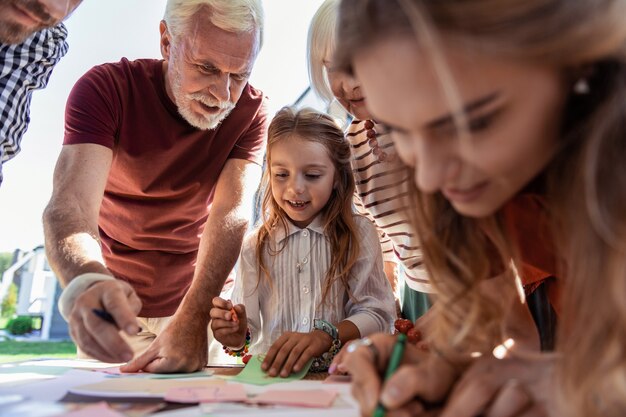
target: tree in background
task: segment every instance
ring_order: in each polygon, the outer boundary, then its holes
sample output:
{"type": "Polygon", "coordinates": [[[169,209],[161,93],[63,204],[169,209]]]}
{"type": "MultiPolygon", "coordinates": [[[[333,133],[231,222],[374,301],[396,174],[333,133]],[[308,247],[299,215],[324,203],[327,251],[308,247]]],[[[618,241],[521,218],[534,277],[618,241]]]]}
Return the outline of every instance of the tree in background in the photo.
{"type": "Polygon", "coordinates": [[[0,278],[4,272],[5,271],[12,265],[13,261],[13,254],[9,252],[2,252],[4,253],[0,253],[0,278]]]}

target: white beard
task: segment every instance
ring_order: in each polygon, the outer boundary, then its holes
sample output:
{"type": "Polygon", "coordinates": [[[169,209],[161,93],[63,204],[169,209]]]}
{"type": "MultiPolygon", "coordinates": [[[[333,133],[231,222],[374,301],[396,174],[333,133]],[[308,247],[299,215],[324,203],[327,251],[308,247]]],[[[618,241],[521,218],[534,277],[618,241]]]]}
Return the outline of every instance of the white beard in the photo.
{"type": "Polygon", "coordinates": [[[235,103],[229,102],[220,102],[201,93],[184,94],[181,87],[180,76],[178,72],[174,71],[172,79],[172,92],[174,96],[177,108],[180,115],[191,125],[201,130],[211,130],[216,128],[230,113],[235,108],[235,103]],[[192,104],[195,100],[208,106],[221,108],[218,113],[210,114],[200,114],[192,110],[192,104]]]}

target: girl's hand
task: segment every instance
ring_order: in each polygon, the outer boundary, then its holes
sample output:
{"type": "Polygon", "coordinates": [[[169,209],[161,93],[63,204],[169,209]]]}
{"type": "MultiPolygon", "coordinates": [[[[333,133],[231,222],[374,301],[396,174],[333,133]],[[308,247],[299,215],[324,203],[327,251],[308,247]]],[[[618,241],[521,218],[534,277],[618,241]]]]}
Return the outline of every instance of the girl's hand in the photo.
{"type": "Polygon", "coordinates": [[[267,353],[261,367],[270,376],[274,377],[278,375],[282,377],[288,377],[292,372],[297,372],[301,370],[311,358],[317,357],[328,351],[332,344],[332,340],[331,336],[320,330],[315,330],[309,333],[285,332],[271,347],[267,353]]]}
{"type": "Polygon", "coordinates": [[[377,334],[370,337],[371,345],[359,347],[353,350],[347,347],[339,362],[335,362],[335,367],[352,375],[352,394],[359,403],[362,415],[372,415],[379,401],[390,411],[385,415],[431,415],[432,411],[425,410],[442,403],[459,375],[457,369],[436,355],[424,351],[413,345],[407,344],[402,364],[387,381],[382,381],[381,377],[385,372],[396,338],[386,334],[377,334]]]}
{"type": "Polygon", "coordinates": [[[461,417],[488,416],[503,417],[522,416],[543,417],[557,414],[550,414],[551,399],[555,399],[552,381],[555,357],[546,355],[544,357],[528,359],[514,358],[498,359],[492,356],[486,356],[479,359],[469,367],[454,388],[440,417],[461,417]]]}
{"type": "Polygon", "coordinates": [[[238,348],[244,345],[245,341],[247,326],[247,319],[244,305],[240,304],[233,306],[230,300],[225,300],[219,297],[215,297],[212,301],[214,307],[210,310],[211,326],[215,339],[224,345],[231,348],[238,348]]]}

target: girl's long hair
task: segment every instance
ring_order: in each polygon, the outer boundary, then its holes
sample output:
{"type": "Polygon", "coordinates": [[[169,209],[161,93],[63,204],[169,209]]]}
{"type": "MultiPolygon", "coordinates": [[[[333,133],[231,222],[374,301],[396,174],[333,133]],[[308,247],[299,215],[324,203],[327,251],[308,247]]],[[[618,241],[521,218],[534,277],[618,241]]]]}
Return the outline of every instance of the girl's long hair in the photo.
{"type": "Polygon", "coordinates": [[[268,252],[272,257],[281,252],[285,246],[276,247],[271,239],[279,227],[287,232],[289,218],[272,197],[271,166],[273,145],[279,142],[298,139],[315,142],[324,145],[335,169],[334,188],[328,202],[322,211],[325,237],[329,241],[331,253],[331,261],[322,286],[322,303],[326,302],[333,285],[338,279],[352,298],[349,284],[350,272],[359,256],[359,245],[356,225],[352,208],[352,202],[355,186],[350,164],[350,150],[349,145],[337,123],[330,116],[308,108],[297,110],[292,107],[284,107],[275,115],[268,129],[267,157],[267,168],[264,173],[262,184],[264,195],[262,203],[262,222],[257,233],[256,256],[259,267],[259,276],[267,279],[271,286],[271,277],[263,255],[268,252]]]}
{"type": "MultiPolygon", "coordinates": [[[[626,0],[343,0],[341,6],[336,60],[344,70],[350,71],[353,56],[367,52],[366,47],[385,37],[413,35],[439,75],[441,86],[452,108],[459,108],[460,100],[439,45],[443,34],[446,40],[494,56],[529,60],[560,69],[575,82],[576,77],[587,73],[591,91],[586,95],[570,94],[563,120],[560,150],[538,179],[545,189],[546,205],[557,253],[564,262],[562,270],[564,285],[557,350],[563,355],[557,366],[559,403],[563,416],[623,416],[626,411],[626,162],[626,0]]],[[[506,267],[519,251],[497,214],[485,219],[470,219],[457,214],[441,194],[424,194],[415,189],[414,216],[426,264],[441,302],[436,317],[434,342],[464,346],[498,342],[503,319],[497,302],[490,302],[479,292],[479,284],[502,267],[513,277],[515,270],[506,267]]],[[[460,136],[468,135],[463,115],[456,120],[460,136]]]]}

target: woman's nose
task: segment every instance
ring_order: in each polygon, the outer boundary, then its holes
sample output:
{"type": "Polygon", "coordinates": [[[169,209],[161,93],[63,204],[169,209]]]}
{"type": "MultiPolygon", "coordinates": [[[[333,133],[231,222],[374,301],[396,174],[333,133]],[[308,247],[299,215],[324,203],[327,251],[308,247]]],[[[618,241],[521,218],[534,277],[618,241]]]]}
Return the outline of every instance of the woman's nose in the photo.
{"type": "Polygon", "coordinates": [[[444,143],[440,140],[433,140],[427,139],[415,139],[414,143],[416,155],[415,156],[415,177],[414,181],[420,190],[427,193],[433,193],[438,191],[448,184],[451,184],[460,169],[460,161],[449,144],[444,143]]]}

